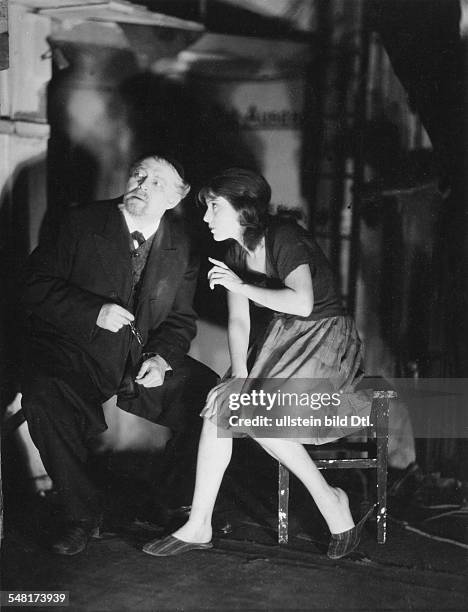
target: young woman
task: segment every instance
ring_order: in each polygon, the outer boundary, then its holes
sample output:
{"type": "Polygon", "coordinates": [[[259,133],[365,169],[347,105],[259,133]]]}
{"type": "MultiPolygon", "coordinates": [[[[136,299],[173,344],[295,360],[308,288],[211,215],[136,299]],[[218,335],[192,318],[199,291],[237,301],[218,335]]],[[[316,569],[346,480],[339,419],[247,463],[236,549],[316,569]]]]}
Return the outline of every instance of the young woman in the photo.
{"type": "MultiPolygon", "coordinates": [[[[228,399],[230,392],[252,389],[256,380],[273,378],[310,380],[317,379],[332,381],[335,390],[347,390],[344,412],[370,412],[370,401],[367,394],[354,391],[360,373],[361,353],[360,343],[353,321],[344,314],[329,265],[324,255],[310,235],[294,221],[268,215],[271,188],[263,177],[249,170],[232,168],[215,177],[200,191],[199,201],[207,206],[204,218],[216,241],[233,240],[224,262],[210,259],[213,264],[208,276],[211,289],[220,284],[227,290],[229,315],[228,334],[232,377],[223,381],[211,391],[201,415],[204,421],[199,447],[195,489],[190,517],[186,524],[167,538],[150,542],[143,547],[144,552],[157,556],[175,555],[193,549],[212,548],[211,518],[216,498],[232,453],[232,429],[229,417],[232,412],[228,399]],[[250,372],[247,366],[250,325],[249,301],[273,311],[273,317],[259,346],[250,372]]],[[[329,486],[300,442],[317,443],[329,442],[340,435],[322,437],[312,427],[304,439],[254,438],[267,452],[282,463],[300,479],[313,497],[331,532],[328,556],[335,559],[345,556],[358,546],[362,527],[371,510],[356,526],[350,512],[347,495],[343,490],[329,486]]],[[[252,435],[250,428],[239,429],[246,435],[252,435]]],[[[235,413],[242,416],[242,408],[235,413]]]]}

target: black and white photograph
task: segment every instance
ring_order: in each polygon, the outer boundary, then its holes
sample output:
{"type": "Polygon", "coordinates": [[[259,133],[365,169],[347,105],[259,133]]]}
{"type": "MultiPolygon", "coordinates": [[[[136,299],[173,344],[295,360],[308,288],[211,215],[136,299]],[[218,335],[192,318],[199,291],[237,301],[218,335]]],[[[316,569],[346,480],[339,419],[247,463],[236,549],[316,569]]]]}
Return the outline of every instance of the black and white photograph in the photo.
{"type": "Polygon", "coordinates": [[[468,547],[468,0],[0,0],[0,556],[0,607],[84,612],[325,611],[447,612],[467,610],[468,547]]]}

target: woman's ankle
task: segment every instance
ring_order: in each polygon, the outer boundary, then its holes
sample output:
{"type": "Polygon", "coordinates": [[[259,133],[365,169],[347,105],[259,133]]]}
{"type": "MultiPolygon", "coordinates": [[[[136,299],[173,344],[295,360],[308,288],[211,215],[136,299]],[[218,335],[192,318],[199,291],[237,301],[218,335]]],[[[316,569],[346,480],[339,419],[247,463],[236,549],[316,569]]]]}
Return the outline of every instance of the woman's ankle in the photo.
{"type": "Polygon", "coordinates": [[[325,517],[331,533],[340,533],[352,528],[354,526],[354,522],[350,510],[348,496],[341,488],[336,488],[330,487],[331,491],[331,504],[329,507],[329,511],[325,517]]]}
{"type": "Polygon", "coordinates": [[[190,542],[205,543],[211,541],[212,535],[212,528],[210,523],[201,523],[190,520],[172,535],[184,541],[190,542]]]}
{"type": "Polygon", "coordinates": [[[349,507],[349,500],[348,496],[344,490],[338,487],[331,487],[332,490],[337,502],[341,505],[345,505],[345,506],[349,507]]]}

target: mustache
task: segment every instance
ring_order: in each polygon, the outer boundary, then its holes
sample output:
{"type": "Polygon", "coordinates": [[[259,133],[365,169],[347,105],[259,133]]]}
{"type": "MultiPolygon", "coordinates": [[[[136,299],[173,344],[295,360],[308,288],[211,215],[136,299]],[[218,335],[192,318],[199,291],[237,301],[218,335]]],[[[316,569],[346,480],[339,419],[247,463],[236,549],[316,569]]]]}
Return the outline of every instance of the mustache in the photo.
{"type": "Polygon", "coordinates": [[[146,202],[147,198],[147,194],[139,189],[139,187],[137,187],[125,193],[124,196],[125,199],[132,197],[135,197],[145,202],[146,202]]]}

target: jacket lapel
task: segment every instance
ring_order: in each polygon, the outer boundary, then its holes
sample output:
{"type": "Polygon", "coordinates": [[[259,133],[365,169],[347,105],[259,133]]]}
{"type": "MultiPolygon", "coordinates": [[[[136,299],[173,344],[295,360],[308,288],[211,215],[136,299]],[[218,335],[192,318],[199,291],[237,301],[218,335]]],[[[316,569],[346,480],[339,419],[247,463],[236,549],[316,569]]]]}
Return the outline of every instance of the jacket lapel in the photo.
{"type": "Polygon", "coordinates": [[[132,270],[128,232],[122,215],[118,207],[119,200],[115,200],[115,206],[110,207],[108,216],[102,231],[94,233],[94,239],[97,251],[103,268],[110,280],[122,305],[127,305],[131,297],[132,285],[132,270]]]}
{"type": "Polygon", "coordinates": [[[137,313],[147,299],[163,298],[165,293],[165,288],[171,280],[171,271],[176,259],[178,250],[175,243],[171,224],[166,213],[162,218],[158,229],[154,237],[150,252],[147,260],[138,304],[137,313]]]}

